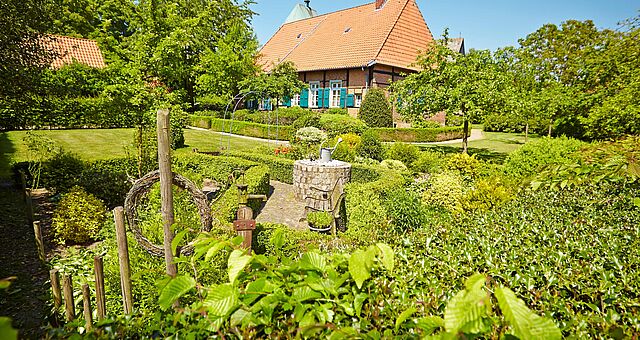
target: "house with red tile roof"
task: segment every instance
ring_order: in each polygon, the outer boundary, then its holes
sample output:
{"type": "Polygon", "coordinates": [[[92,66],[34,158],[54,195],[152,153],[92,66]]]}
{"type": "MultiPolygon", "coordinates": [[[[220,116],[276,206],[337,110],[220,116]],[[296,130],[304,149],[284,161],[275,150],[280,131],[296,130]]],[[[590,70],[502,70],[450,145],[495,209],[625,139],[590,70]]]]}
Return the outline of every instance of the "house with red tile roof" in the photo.
{"type": "Polygon", "coordinates": [[[302,17],[301,19],[285,23],[261,49],[259,63],[267,73],[276,64],[287,61],[293,62],[298,69],[300,79],[309,85],[309,89],[284,104],[288,106],[298,106],[315,109],[330,108],[348,108],[350,113],[355,115],[368,88],[373,87],[384,87],[403,78],[403,74],[420,71],[414,64],[419,54],[427,49],[435,41],[415,0],[377,0],[374,2],[318,16],[309,6],[309,1],[305,1],[309,11],[305,12],[295,8],[290,17],[302,17]]]}
{"type": "Polygon", "coordinates": [[[47,35],[41,40],[46,49],[54,53],[56,57],[51,64],[51,68],[57,69],[69,64],[76,62],[95,68],[102,68],[106,67],[101,51],[96,41],[88,39],[79,38],[55,35],[47,35]]]}

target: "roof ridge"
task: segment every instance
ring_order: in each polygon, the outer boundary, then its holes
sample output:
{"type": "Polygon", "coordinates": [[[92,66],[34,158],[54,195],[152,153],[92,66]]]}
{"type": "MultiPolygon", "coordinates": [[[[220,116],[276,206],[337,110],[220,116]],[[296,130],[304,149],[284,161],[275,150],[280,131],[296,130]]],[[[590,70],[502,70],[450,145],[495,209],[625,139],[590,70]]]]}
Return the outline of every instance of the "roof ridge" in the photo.
{"type": "Polygon", "coordinates": [[[317,15],[317,16],[309,18],[307,18],[295,21],[293,22],[285,23],[280,27],[294,23],[301,22],[307,20],[318,18],[324,16],[326,16],[344,11],[350,10],[361,7],[368,6],[375,3],[375,1],[373,2],[369,2],[364,4],[351,7],[337,10],[335,11],[317,15]]]}
{"type": "Polygon", "coordinates": [[[410,1],[415,1],[413,0],[405,0],[405,4],[399,12],[398,16],[394,22],[394,23],[389,31],[374,58],[373,61],[376,61],[380,55],[393,31],[398,23],[407,6],[410,1]]]}

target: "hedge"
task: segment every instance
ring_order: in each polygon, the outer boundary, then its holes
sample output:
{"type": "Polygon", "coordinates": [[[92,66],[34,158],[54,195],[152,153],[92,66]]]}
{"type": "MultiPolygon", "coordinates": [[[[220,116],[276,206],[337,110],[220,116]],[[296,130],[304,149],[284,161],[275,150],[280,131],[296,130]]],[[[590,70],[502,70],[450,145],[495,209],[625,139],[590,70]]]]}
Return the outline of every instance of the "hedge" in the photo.
{"type": "Polygon", "coordinates": [[[289,140],[295,132],[291,126],[283,125],[277,127],[274,125],[270,125],[232,120],[215,118],[203,116],[197,116],[191,115],[189,120],[191,126],[208,129],[220,132],[230,132],[230,128],[232,134],[268,139],[289,140]]]}
{"type": "Polygon", "coordinates": [[[377,134],[378,138],[382,141],[387,142],[437,142],[463,138],[463,126],[458,126],[456,127],[444,127],[431,129],[411,128],[371,128],[370,130],[377,134]]]}
{"type": "MultiPolygon", "coordinates": [[[[227,191],[222,194],[223,196],[216,200],[212,206],[212,215],[222,223],[230,223],[235,219],[239,204],[238,201],[238,190],[236,186],[232,184],[227,191]]],[[[270,188],[270,181],[269,168],[265,165],[259,165],[250,168],[245,171],[244,181],[248,186],[248,190],[249,194],[261,194],[268,195],[270,188]]],[[[255,212],[262,206],[263,202],[259,200],[250,200],[248,206],[252,208],[255,216],[255,212]]]]}
{"type": "Polygon", "coordinates": [[[254,153],[231,151],[227,151],[223,155],[234,157],[241,158],[269,166],[271,178],[280,182],[291,184],[293,183],[293,167],[294,161],[290,159],[273,156],[254,153]]]}

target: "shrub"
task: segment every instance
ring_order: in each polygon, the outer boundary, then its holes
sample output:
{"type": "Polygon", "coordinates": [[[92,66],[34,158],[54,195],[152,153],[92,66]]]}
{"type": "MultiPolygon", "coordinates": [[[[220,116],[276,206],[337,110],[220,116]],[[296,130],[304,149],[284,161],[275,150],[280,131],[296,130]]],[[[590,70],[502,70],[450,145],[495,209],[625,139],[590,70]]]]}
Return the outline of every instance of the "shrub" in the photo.
{"type": "Polygon", "coordinates": [[[411,144],[401,143],[395,143],[387,150],[386,154],[388,159],[392,159],[401,161],[405,166],[409,166],[419,158],[420,152],[417,146],[411,144]]]}
{"type": "Polygon", "coordinates": [[[327,114],[339,114],[344,115],[348,114],[348,110],[343,108],[329,108],[322,113],[327,114]]]}
{"type": "Polygon", "coordinates": [[[106,219],[106,208],[102,202],[94,196],[88,193],[79,187],[74,187],[66,194],[62,198],[54,212],[52,223],[57,242],[63,243],[83,244],[96,239],[101,228],[106,219]]]}
{"type": "Polygon", "coordinates": [[[440,152],[428,151],[421,151],[418,159],[411,164],[411,169],[416,172],[433,174],[439,171],[443,165],[444,161],[444,154],[440,152]]]}
{"type": "Polygon", "coordinates": [[[280,126],[248,122],[199,116],[190,115],[189,120],[191,125],[202,128],[208,128],[214,131],[225,132],[252,137],[268,139],[289,140],[292,136],[294,131],[290,126],[284,125],[278,125],[280,126]]]}
{"type": "Polygon", "coordinates": [[[442,208],[453,213],[458,213],[462,211],[462,206],[461,201],[464,194],[464,190],[463,181],[459,174],[450,172],[435,173],[428,179],[426,188],[422,194],[422,202],[429,206],[442,208]]]}
{"type": "Polygon", "coordinates": [[[554,138],[545,137],[541,139],[527,143],[517,150],[508,155],[506,160],[504,169],[507,174],[516,177],[524,177],[532,175],[546,166],[552,164],[565,164],[576,160],[579,155],[572,154],[585,144],[577,140],[564,137],[554,138]]]}
{"type": "Polygon", "coordinates": [[[305,127],[296,131],[295,136],[295,141],[308,145],[317,144],[321,143],[327,139],[327,134],[317,128],[313,127],[305,127]]]}
{"type": "Polygon", "coordinates": [[[412,128],[425,129],[438,129],[442,127],[441,124],[435,121],[424,119],[423,119],[412,122],[412,128]]]}
{"type": "Polygon", "coordinates": [[[320,115],[316,113],[311,112],[300,117],[293,122],[291,126],[293,130],[294,129],[297,130],[304,127],[311,127],[311,126],[319,128],[321,127],[320,122],[320,115]]]}
{"type": "Polygon", "coordinates": [[[384,156],[384,147],[382,143],[379,139],[377,135],[373,130],[369,129],[363,133],[360,144],[356,149],[357,155],[361,157],[381,161],[384,156]]]}
{"type": "Polygon", "coordinates": [[[358,135],[351,133],[334,137],[328,146],[333,146],[337,142],[338,138],[342,138],[342,142],[338,145],[332,156],[335,159],[340,160],[345,162],[354,163],[356,156],[356,150],[361,143],[361,139],[358,135]]]}
{"type": "Polygon", "coordinates": [[[409,231],[415,230],[421,227],[425,222],[426,215],[425,210],[418,195],[410,191],[401,188],[392,191],[386,195],[384,203],[387,215],[397,232],[403,233],[409,231]]]}
{"type": "Polygon", "coordinates": [[[331,136],[335,136],[348,133],[352,133],[360,135],[367,129],[367,125],[362,121],[356,118],[354,118],[348,115],[336,114],[324,114],[320,116],[319,124],[321,128],[326,131],[331,136]]]}
{"type": "Polygon", "coordinates": [[[495,177],[479,180],[468,192],[461,200],[461,206],[466,211],[487,211],[502,205],[513,197],[513,191],[511,187],[505,184],[501,178],[495,177]]]}
{"type": "Polygon", "coordinates": [[[481,170],[482,162],[476,159],[474,155],[470,155],[466,153],[458,153],[453,155],[447,160],[446,167],[448,170],[456,172],[466,181],[471,181],[477,178],[481,170]]]}
{"type": "Polygon", "coordinates": [[[58,193],[63,193],[68,192],[71,188],[80,184],[80,176],[87,164],[78,157],[79,156],[65,152],[56,155],[48,161],[43,164],[40,180],[42,186],[53,190],[58,193]]]}
{"type": "Polygon", "coordinates": [[[291,184],[293,183],[293,167],[294,161],[289,159],[262,154],[241,152],[227,151],[225,155],[241,158],[263,164],[269,167],[270,178],[284,183],[291,184]]]}
{"type": "Polygon", "coordinates": [[[372,128],[371,130],[375,132],[381,141],[388,142],[436,142],[462,138],[463,132],[463,126],[455,126],[453,127],[442,127],[430,129],[410,128],[372,128]]]}
{"type": "Polygon", "coordinates": [[[393,119],[391,109],[384,90],[379,88],[370,88],[367,93],[360,108],[358,117],[364,121],[369,127],[393,127],[393,119]]]}
{"type": "Polygon", "coordinates": [[[331,225],[334,219],[332,215],[328,212],[322,211],[316,211],[312,212],[309,212],[306,217],[309,224],[317,228],[322,228],[327,227],[331,225]]]}
{"type": "Polygon", "coordinates": [[[382,167],[390,170],[399,171],[407,171],[408,169],[406,165],[402,162],[398,160],[388,159],[384,160],[380,163],[381,168],[382,167]]]}
{"type": "Polygon", "coordinates": [[[333,238],[332,236],[307,230],[302,231],[293,229],[285,225],[272,224],[268,223],[261,223],[257,225],[253,235],[252,249],[258,254],[262,254],[270,256],[277,256],[295,258],[313,249],[327,250],[325,244],[330,244],[333,238]]]}

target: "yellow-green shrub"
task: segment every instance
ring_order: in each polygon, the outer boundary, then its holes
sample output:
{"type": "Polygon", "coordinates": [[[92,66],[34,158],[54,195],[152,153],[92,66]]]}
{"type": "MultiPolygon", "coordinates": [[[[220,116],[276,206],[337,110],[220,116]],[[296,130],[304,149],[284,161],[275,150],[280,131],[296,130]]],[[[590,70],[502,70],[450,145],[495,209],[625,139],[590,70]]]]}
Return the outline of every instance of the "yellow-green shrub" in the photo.
{"type": "Polygon", "coordinates": [[[482,162],[476,159],[474,155],[470,155],[466,153],[462,153],[458,154],[455,154],[450,157],[447,162],[446,169],[457,172],[466,180],[473,180],[477,178],[482,166],[482,162]]]}
{"type": "Polygon", "coordinates": [[[59,243],[70,243],[79,244],[88,242],[96,239],[101,228],[106,219],[106,208],[103,202],[98,199],[93,195],[86,192],[81,188],[76,186],[71,189],[68,193],[64,195],[54,213],[53,222],[53,228],[56,239],[59,243]]]}
{"type": "Polygon", "coordinates": [[[462,206],[461,201],[464,195],[463,179],[460,175],[454,172],[443,172],[432,175],[427,182],[427,187],[422,194],[422,202],[430,206],[443,208],[453,213],[457,213],[462,211],[462,206]]]}
{"type": "Polygon", "coordinates": [[[475,186],[461,199],[462,208],[466,211],[486,211],[501,205],[509,200],[513,197],[513,191],[510,186],[506,185],[503,180],[497,177],[493,177],[491,178],[483,179],[476,182],[475,186]]]}

